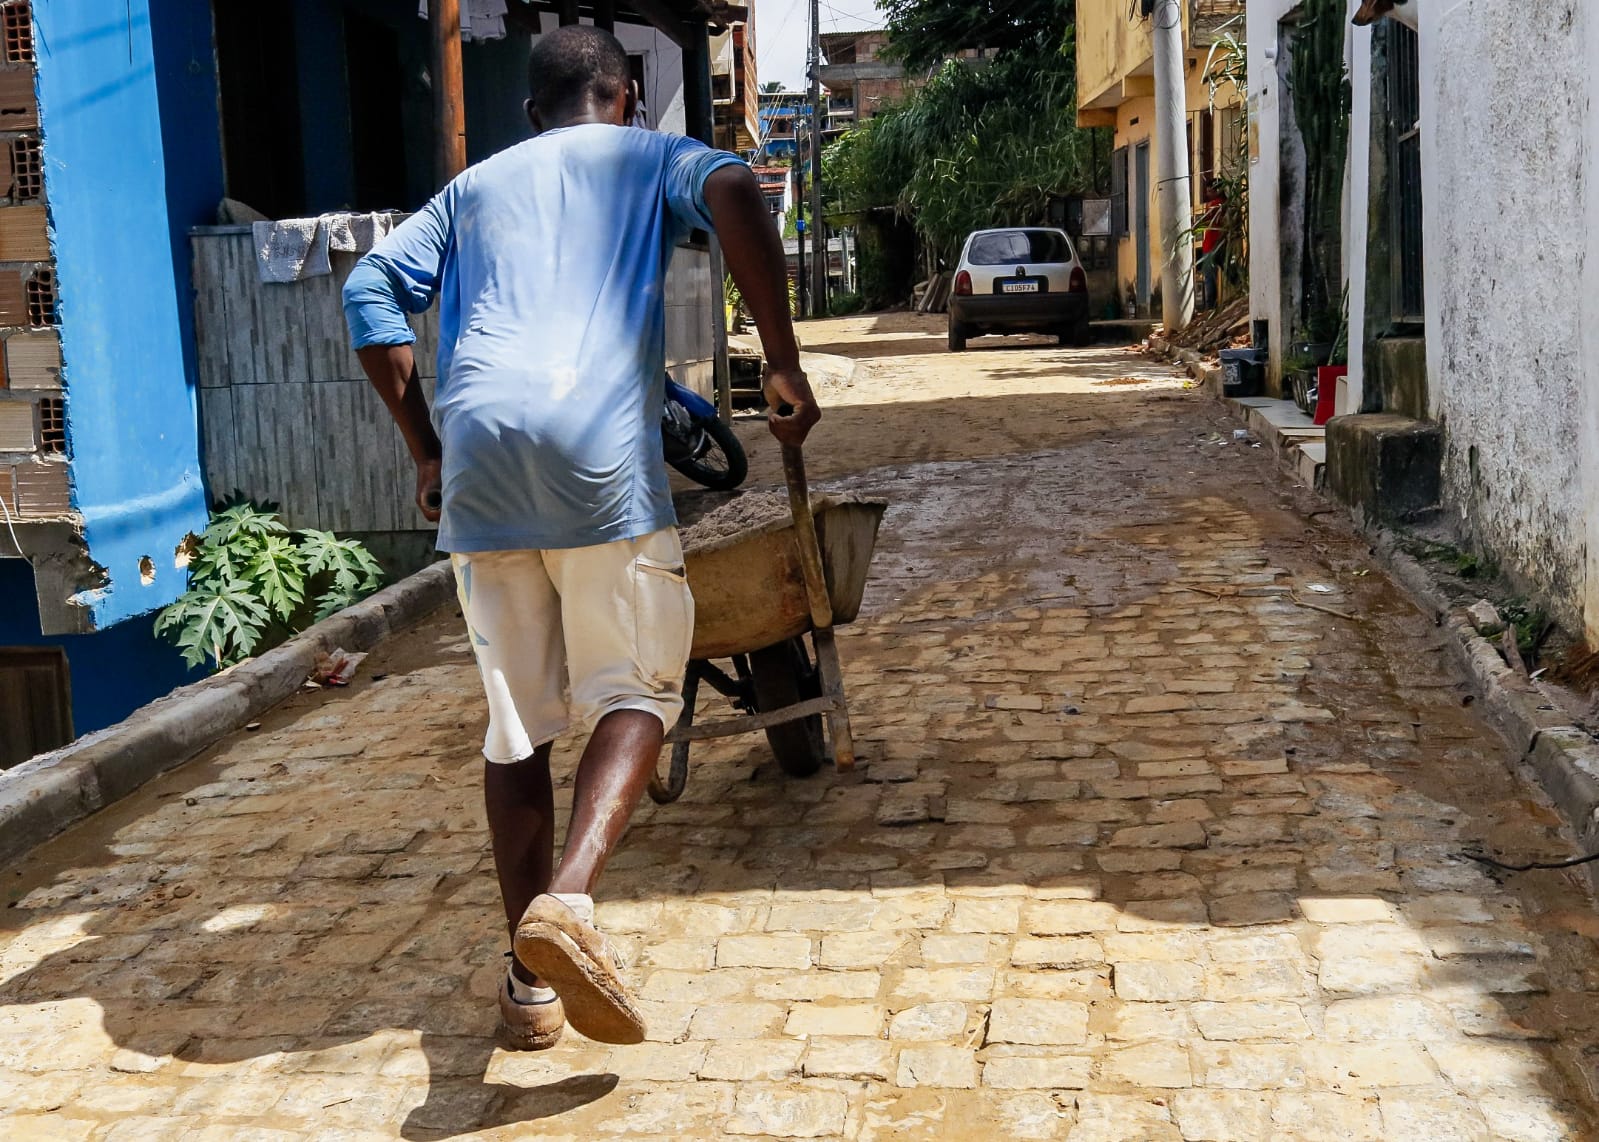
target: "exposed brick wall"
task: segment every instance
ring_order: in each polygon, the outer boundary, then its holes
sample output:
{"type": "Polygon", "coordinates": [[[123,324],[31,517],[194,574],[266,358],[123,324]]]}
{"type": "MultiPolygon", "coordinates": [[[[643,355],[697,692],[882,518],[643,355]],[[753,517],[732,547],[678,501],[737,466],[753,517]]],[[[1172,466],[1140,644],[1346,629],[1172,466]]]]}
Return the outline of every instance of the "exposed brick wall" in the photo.
{"type": "Polygon", "coordinates": [[[36,56],[30,0],[0,1],[0,500],[12,518],[23,519],[65,515],[70,509],[66,460],[66,408],[62,389],[55,272],[50,252],[41,140],[36,99],[36,56]]]}

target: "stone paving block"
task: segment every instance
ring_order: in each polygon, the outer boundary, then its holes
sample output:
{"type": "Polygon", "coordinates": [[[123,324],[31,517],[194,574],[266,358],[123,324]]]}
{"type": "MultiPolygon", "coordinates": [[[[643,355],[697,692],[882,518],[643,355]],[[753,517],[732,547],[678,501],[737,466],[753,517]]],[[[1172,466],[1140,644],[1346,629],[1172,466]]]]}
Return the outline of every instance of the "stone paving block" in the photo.
{"type": "Polygon", "coordinates": [[[1468,1099],[1451,1093],[1384,1091],[1378,1100],[1384,1138],[1426,1139],[1430,1142],[1491,1142],[1487,1123],[1480,1110],[1468,1099]]]}
{"type": "Polygon", "coordinates": [[[978,1069],[976,1059],[971,1050],[960,1047],[931,1046],[904,1047],[900,1052],[895,1081],[899,1087],[934,1087],[960,1089],[969,1089],[977,1086],[978,1069]]]}
{"type": "Polygon", "coordinates": [[[1272,1125],[1277,1135],[1307,1142],[1385,1142],[1375,1099],[1329,1093],[1292,1091],[1279,1094],[1273,1104],[1272,1125]]]}
{"type": "Polygon", "coordinates": [[[1173,1098],[1174,1115],[1185,1142],[1266,1142],[1270,1137],[1271,1102],[1269,1096],[1248,1091],[1187,1089],[1179,1091],[1173,1098]]]}
{"type": "Polygon", "coordinates": [[[732,1115],[724,1127],[729,1134],[774,1134],[781,1137],[800,1137],[804,1139],[835,1136],[844,1130],[844,1118],[849,1112],[849,1102],[841,1091],[785,1091],[781,1089],[761,1089],[745,1088],[739,1090],[732,1115]]]}
{"type": "Polygon", "coordinates": [[[885,1082],[894,1074],[892,1050],[890,1043],[877,1039],[861,1038],[831,1039],[813,1038],[805,1049],[803,1071],[806,1077],[813,1077],[885,1082]]]}
{"type": "Polygon", "coordinates": [[[1179,1045],[1151,1042],[1123,1048],[1109,1055],[1102,1064],[1102,1076],[1106,1081],[1126,1083],[1142,1088],[1184,1088],[1192,1085],[1193,1076],[1187,1049],[1179,1045]]]}
{"type": "Polygon", "coordinates": [[[1093,1093],[1079,1095],[1076,1100],[1077,1121],[1068,1137],[1071,1142],[1179,1142],[1182,1134],[1173,1122],[1170,1107],[1164,1098],[1147,1098],[1130,1095],[1093,1093]]]}
{"type": "Polygon", "coordinates": [[[1165,1002],[1197,1000],[1204,990],[1205,972],[1201,965],[1177,961],[1151,960],[1122,962],[1115,965],[1113,975],[1114,990],[1117,997],[1127,1001],[1165,1002]]]}
{"type": "Polygon", "coordinates": [[[1483,1095],[1477,1101],[1494,1142],[1576,1142],[1587,1137],[1591,1130],[1591,1120],[1573,1106],[1556,1102],[1533,1091],[1504,1095],[1483,1095]]]}
{"type": "Polygon", "coordinates": [[[876,1005],[858,1004],[829,1005],[814,1003],[799,1003],[791,1008],[782,1032],[789,1037],[826,1036],[834,1037],[873,1036],[881,1034],[886,1017],[885,1008],[876,1005]]]}
{"type": "Polygon", "coordinates": [[[986,1040],[991,1043],[1009,1043],[1047,1045],[1059,1044],[1068,1045],[1085,1043],[1087,1037],[1088,1009],[1085,1004],[1071,1001],[1032,999],[997,999],[991,1006],[986,1040]]]}
{"type": "Polygon", "coordinates": [[[1276,1044],[1196,1043],[1191,1050],[1195,1080],[1200,1086],[1250,1090],[1302,1089],[1307,1083],[1307,1062],[1303,1047],[1296,1044],[1276,1044]]]}
{"type": "Polygon", "coordinates": [[[727,935],[718,940],[716,947],[716,962],[719,967],[743,967],[805,969],[810,967],[812,958],[812,942],[810,937],[802,935],[727,935]]]}
{"type": "Polygon", "coordinates": [[[1206,1039],[1214,1041],[1241,1040],[1295,1040],[1312,1038],[1312,1031],[1299,1004],[1282,1001],[1238,1001],[1234,1002],[1206,1002],[1193,1005],[1192,1014],[1200,1032],[1206,1039]]]}
{"type": "Polygon", "coordinates": [[[964,1004],[952,1001],[943,1001],[916,1005],[896,1013],[891,1020],[888,1033],[891,1040],[929,1042],[954,1040],[964,1036],[967,1022],[967,1009],[964,1004]]]}
{"type": "Polygon", "coordinates": [[[1047,1056],[1008,1056],[990,1057],[983,1065],[981,1082],[983,1086],[998,1089],[1016,1090],[1037,1089],[1059,1090],[1084,1089],[1091,1083],[1094,1066],[1092,1057],[1052,1054],[1047,1056]]]}
{"type": "Polygon", "coordinates": [[[694,1039],[711,1040],[725,1040],[764,1039],[775,1035],[785,1017],[785,1007],[770,1003],[720,1003],[701,1006],[694,1010],[689,1026],[689,1036],[694,1039]]]}

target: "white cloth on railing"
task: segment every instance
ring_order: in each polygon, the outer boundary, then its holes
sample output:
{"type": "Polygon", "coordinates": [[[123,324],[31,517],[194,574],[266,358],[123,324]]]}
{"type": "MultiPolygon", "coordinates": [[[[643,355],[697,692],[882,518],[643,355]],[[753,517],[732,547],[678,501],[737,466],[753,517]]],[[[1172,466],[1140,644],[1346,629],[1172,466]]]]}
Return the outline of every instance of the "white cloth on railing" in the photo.
{"type": "MultiPolygon", "coordinates": [[[[503,38],[506,34],[504,22],[507,11],[506,0],[460,0],[460,21],[462,38],[468,40],[487,40],[503,38]]],[[[425,20],[428,16],[428,0],[419,0],[418,15],[425,20]]]]}
{"type": "Polygon", "coordinates": [[[392,215],[379,213],[331,213],[319,217],[253,222],[252,231],[260,278],[265,283],[287,283],[332,273],[330,251],[366,253],[388,233],[392,225],[392,215]]]}

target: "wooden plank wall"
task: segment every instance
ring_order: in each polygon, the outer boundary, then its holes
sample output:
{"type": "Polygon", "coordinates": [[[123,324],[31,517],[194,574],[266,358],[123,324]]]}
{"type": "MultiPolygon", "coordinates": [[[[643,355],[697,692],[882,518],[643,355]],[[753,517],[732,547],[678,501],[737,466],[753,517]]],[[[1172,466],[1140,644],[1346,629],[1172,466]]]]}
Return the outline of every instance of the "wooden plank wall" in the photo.
{"type": "MultiPolygon", "coordinates": [[[[261,283],[247,227],[211,227],[194,230],[191,240],[195,287],[200,410],[206,478],[213,498],[240,490],[253,497],[280,502],[288,525],[351,532],[431,531],[432,527],[413,506],[414,468],[383,404],[369,386],[349,345],[340,299],[342,284],[357,260],[354,254],[333,254],[334,274],[287,284],[261,283]]],[[[675,378],[714,399],[713,306],[720,294],[711,280],[709,252],[679,249],[668,278],[667,343],[669,368],[675,378]]],[[[411,319],[418,336],[415,355],[431,400],[436,369],[437,309],[411,319]]]]}

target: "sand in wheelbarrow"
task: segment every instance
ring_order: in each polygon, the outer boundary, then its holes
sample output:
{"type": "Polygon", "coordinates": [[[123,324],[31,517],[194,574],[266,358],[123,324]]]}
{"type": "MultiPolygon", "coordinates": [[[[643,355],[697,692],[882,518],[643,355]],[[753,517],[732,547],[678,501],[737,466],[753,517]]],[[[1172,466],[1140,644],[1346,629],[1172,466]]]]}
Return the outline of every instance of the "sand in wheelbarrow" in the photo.
{"type": "MultiPolygon", "coordinates": [[[[742,492],[691,491],[675,497],[682,543],[685,551],[695,551],[718,545],[741,534],[789,524],[793,520],[787,490],[755,490],[742,492]]],[[[880,502],[850,494],[823,493],[812,495],[812,511],[819,514],[828,507],[848,503],[880,502]]]]}

